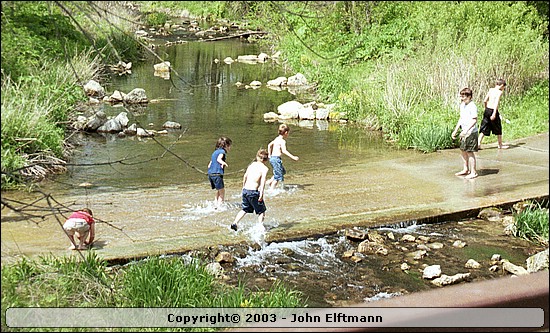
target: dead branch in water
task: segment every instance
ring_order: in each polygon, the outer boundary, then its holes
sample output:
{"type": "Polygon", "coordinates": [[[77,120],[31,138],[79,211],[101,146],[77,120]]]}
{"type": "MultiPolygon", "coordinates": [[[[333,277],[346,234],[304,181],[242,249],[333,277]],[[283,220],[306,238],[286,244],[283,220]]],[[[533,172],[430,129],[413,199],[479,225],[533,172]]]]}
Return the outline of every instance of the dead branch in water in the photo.
{"type": "Polygon", "coordinates": [[[219,37],[201,40],[205,42],[210,41],[224,40],[225,39],[238,38],[253,35],[262,35],[267,34],[267,32],[259,31],[249,31],[238,34],[226,36],[219,37]]]}

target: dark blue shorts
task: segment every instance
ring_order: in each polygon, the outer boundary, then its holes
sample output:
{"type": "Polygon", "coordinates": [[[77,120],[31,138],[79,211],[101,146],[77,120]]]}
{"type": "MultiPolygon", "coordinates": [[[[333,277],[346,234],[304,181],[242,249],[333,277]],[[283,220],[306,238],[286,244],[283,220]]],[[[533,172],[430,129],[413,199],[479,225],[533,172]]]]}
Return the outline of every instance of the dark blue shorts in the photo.
{"type": "Polygon", "coordinates": [[[254,212],[257,214],[261,214],[266,211],[266,207],[264,202],[258,200],[260,192],[256,190],[252,190],[242,189],[242,210],[246,212],[246,213],[250,213],[254,212]]]}
{"type": "Polygon", "coordinates": [[[220,190],[224,188],[224,186],[223,175],[217,174],[219,175],[211,175],[209,174],[208,176],[211,186],[212,189],[220,190]]]}
{"type": "Polygon", "coordinates": [[[479,132],[483,133],[486,136],[490,136],[491,132],[495,135],[502,135],[502,126],[499,111],[498,113],[498,109],[496,113],[496,117],[493,121],[490,118],[494,110],[490,108],[485,108],[484,115],[480,127],[479,132]]]}
{"type": "Polygon", "coordinates": [[[273,168],[274,180],[281,181],[285,180],[284,179],[284,175],[286,174],[286,171],[282,163],[282,161],[281,157],[277,156],[271,156],[270,158],[270,162],[273,168]]]}

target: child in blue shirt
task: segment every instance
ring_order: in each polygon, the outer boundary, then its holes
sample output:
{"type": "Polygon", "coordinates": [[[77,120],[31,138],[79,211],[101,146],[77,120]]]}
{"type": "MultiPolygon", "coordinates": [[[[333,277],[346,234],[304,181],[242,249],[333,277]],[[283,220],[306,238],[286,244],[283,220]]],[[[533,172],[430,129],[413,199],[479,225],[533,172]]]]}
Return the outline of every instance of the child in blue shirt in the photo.
{"type": "Polygon", "coordinates": [[[217,206],[218,206],[224,203],[225,190],[223,178],[224,170],[228,165],[226,162],[226,157],[227,153],[230,149],[232,144],[232,140],[230,138],[221,136],[218,140],[216,144],[215,151],[211,154],[211,159],[208,165],[208,178],[211,184],[211,188],[216,190],[215,202],[217,206]]]}

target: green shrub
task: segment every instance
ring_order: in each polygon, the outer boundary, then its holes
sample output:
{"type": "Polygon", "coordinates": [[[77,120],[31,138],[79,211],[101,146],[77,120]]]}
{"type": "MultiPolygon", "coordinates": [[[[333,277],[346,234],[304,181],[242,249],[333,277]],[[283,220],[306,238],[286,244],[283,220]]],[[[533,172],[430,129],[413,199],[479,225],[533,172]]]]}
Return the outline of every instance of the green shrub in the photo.
{"type": "Polygon", "coordinates": [[[30,307],[35,306],[42,307],[99,306],[107,304],[110,297],[110,284],[105,273],[105,263],[91,250],[86,255],[83,260],[77,256],[58,258],[51,256],[45,256],[35,260],[24,259],[14,264],[2,266],[2,310],[8,307],[19,306],[30,307]]]}
{"type": "Polygon", "coordinates": [[[206,266],[198,260],[193,259],[189,262],[180,257],[172,257],[168,258],[152,257],[121,267],[108,269],[104,260],[100,259],[94,251],[89,251],[83,258],[76,254],[68,257],[43,256],[36,260],[24,258],[15,263],[2,265],[2,309],[15,306],[28,307],[80,307],[84,306],[97,307],[291,307],[306,306],[302,294],[287,287],[281,282],[275,282],[269,290],[246,290],[241,283],[235,288],[220,282],[206,270],[206,266]]]}
{"type": "Polygon", "coordinates": [[[77,101],[87,98],[73,75],[73,70],[77,71],[83,80],[90,80],[99,69],[97,59],[93,59],[89,50],[73,57],[70,63],[51,60],[43,60],[42,67],[34,69],[31,74],[20,78],[19,82],[15,82],[9,77],[3,78],[1,90],[1,102],[2,108],[1,119],[2,125],[1,129],[2,155],[1,165],[3,174],[2,179],[2,189],[15,185],[22,180],[11,173],[25,166],[34,155],[39,154],[63,159],[64,153],[65,128],[68,117],[77,101]]]}
{"type": "Polygon", "coordinates": [[[218,19],[229,15],[238,18],[242,18],[243,15],[240,9],[240,2],[210,1],[208,2],[202,1],[138,1],[141,7],[142,12],[162,12],[172,16],[179,16],[183,10],[187,10],[191,17],[198,17],[203,18],[218,19]]]}
{"type": "Polygon", "coordinates": [[[217,283],[215,277],[208,272],[205,265],[196,259],[186,263],[181,257],[162,258],[158,257],[152,257],[131,265],[122,273],[120,299],[121,305],[135,307],[271,307],[283,307],[296,306],[303,303],[300,293],[291,290],[279,283],[274,284],[269,291],[252,292],[245,289],[243,285],[232,287],[217,283]]]}
{"type": "Polygon", "coordinates": [[[452,124],[443,124],[443,127],[439,124],[430,122],[421,122],[414,125],[406,126],[399,135],[399,146],[403,147],[416,149],[423,152],[428,153],[447,148],[453,148],[456,146],[456,142],[451,138],[451,133],[454,127],[452,124]]]}
{"type": "Polygon", "coordinates": [[[30,73],[28,69],[39,66],[43,59],[73,57],[78,47],[83,48],[90,46],[90,42],[79,32],[74,27],[68,16],[62,14],[60,9],[56,6],[50,6],[47,2],[31,1],[15,2],[17,1],[2,2],[2,77],[9,76],[15,80],[30,73]]]}
{"type": "Polygon", "coordinates": [[[522,130],[505,128],[512,124],[526,124],[527,129],[520,134],[526,136],[548,131],[548,97],[529,97],[532,89],[539,90],[540,81],[548,82],[548,18],[541,14],[538,7],[526,2],[420,2],[383,2],[358,4],[349,2],[298,4],[278,4],[289,13],[299,13],[303,15],[270,16],[271,20],[263,22],[280,36],[275,40],[293,71],[301,71],[306,77],[317,83],[320,96],[337,105],[338,110],[346,112],[349,119],[364,122],[381,128],[390,140],[401,141],[400,145],[432,150],[436,145],[449,146],[448,139],[435,133],[452,123],[456,123],[456,119],[434,118],[433,130],[422,124],[425,119],[421,112],[438,112],[439,108],[425,109],[423,105],[428,104],[454,110],[458,108],[458,92],[465,87],[473,88],[475,102],[481,115],[484,96],[497,78],[504,77],[508,84],[502,107],[503,112],[511,123],[503,123],[503,131],[516,139],[522,130]],[[506,99],[515,100],[515,109],[523,113],[516,120],[507,109],[506,99]],[[317,19],[319,15],[323,16],[322,23],[317,19]],[[529,114],[527,108],[535,110],[529,114]]]}
{"type": "MultiPolygon", "coordinates": [[[[503,137],[507,140],[523,138],[534,134],[548,132],[549,128],[549,84],[548,80],[542,80],[529,89],[524,95],[518,96],[510,96],[505,93],[501,99],[499,110],[502,119],[503,137]]],[[[496,142],[496,136],[486,137],[487,142],[496,142]]]]}
{"type": "Polygon", "coordinates": [[[187,264],[179,257],[164,258],[153,257],[129,266],[123,277],[122,302],[123,306],[138,307],[207,307],[212,306],[211,299],[214,277],[206,271],[204,267],[197,262],[187,264]]]}
{"type": "Polygon", "coordinates": [[[514,218],[516,225],[516,230],[513,236],[521,237],[530,240],[539,242],[548,246],[549,228],[549,212],[548,208],[544,208],[540,203],[530,205],[524,210],[519,213],[514,213],[514,218]]]}
{"type": "Polygon", "coordinates": [[[168,21],[169,17],[166,13],[158,12],[154,12],[147,14],[145,17],[145,23],[149,26],[162,26],[168,21]]]}

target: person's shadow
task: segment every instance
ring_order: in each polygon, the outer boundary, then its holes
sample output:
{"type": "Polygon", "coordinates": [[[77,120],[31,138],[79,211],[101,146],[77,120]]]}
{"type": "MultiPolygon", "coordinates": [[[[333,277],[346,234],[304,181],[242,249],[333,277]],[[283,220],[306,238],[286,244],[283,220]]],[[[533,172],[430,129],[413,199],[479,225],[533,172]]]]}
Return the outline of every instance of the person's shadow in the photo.
{"type": "MultiPolygon", "coordinates": [[[[499,149],[501,150],[507,150],[511,149],[518,148],[523,145],[525,145],[525,143],[519,142],[521,143],[513,144],[507,144],[508,148],[504,149],[499,149]]],[[[492,146],[490,147],[481,148],[478,150],[499,150],[498,146],[492,146]]]]}
{"type": "Polygon", "coordinates": [[[488,169],[484,169],[478,170],[478,176],[484,176],[492,174],[497,174],[499,173],[499,169],[494,169],[486,168],[488,169]]]}
{"type": "Polygon", "coordinates": [[[106,246],[107,242],[102,240],[93,240],[95,241],[91,244],[93,245],[88,248],[90,249],[102,249],[106,246]]]}

